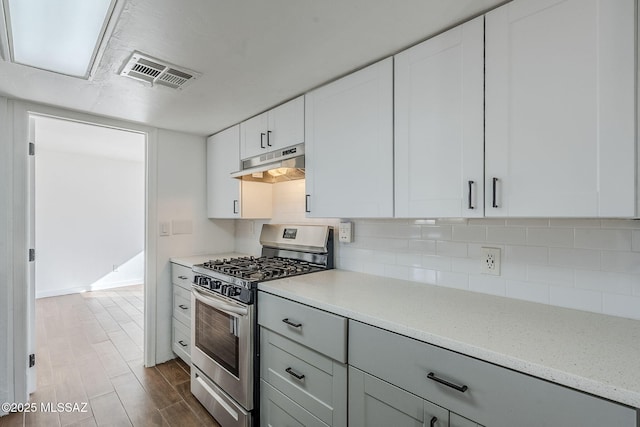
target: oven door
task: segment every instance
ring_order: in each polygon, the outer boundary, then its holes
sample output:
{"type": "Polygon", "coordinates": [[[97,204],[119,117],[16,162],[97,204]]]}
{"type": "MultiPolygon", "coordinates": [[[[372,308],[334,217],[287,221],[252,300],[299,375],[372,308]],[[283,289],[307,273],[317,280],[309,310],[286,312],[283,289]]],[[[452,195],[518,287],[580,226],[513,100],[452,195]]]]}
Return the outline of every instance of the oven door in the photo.
{"type": "Polygon", "coordinates": [[[194,365],[221,389],[248,411],[253,410],[253,361],[254,305],[246,305],[217,294],[192,286],[192,339],[191,358],[194,365]]]}

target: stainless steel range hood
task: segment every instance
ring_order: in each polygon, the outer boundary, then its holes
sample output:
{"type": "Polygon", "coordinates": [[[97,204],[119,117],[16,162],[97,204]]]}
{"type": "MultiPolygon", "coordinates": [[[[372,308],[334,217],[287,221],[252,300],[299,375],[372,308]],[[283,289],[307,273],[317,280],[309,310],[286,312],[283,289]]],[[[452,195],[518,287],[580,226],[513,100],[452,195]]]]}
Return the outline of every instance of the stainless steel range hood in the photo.
{"type": "Polygon", "coordinates": [[[273,183],[301,179],[305,178],[304,165],[304,143],[302,143],[246,159],[241,162],[241,170],[231,174],[232,177],[249,181],[273,183]]]}

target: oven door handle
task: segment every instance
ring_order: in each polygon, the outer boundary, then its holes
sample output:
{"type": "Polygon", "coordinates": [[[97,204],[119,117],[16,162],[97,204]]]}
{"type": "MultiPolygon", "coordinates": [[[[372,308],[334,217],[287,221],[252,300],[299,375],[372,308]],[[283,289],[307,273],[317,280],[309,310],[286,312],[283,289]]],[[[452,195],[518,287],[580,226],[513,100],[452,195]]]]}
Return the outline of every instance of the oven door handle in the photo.
{"type": "Polygon", "coordinates": [[[222,300],[215,298],[210,297],[201,293],[198,289],[192,288],[192,292],[195,298],[203,303],[226,313],[230,315],[236,314],[237,315],[246,316],[248,313],[248,309],[244,307],[237,306],[229,304],[222,300]]]}

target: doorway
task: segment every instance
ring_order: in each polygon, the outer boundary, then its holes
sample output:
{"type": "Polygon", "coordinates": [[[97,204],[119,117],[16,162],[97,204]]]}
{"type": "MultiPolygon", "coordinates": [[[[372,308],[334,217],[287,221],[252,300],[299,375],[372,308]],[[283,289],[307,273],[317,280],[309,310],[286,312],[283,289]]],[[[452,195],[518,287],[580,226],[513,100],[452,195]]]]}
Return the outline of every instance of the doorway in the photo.
{"type": "MultiPolygon", "coordinates": [[[[40,115],[31,114],[29,118],[30,126],[30,141],[34,141],[35,151],[32,162],[30,193],[31,205],[30,247],[35,249],[36,262],[31,263],[29,348],[38,356],[37,330],[54,324],[47,316],[47,307],[54,306],[53,302],[62,295],[78,294],[84,299],[90,299],[96,312],[94,323],[85,325],[87,331],[102,329],[107,338],[111,332],[121,344],[128,340],[143,351],[143,301],[136,304],[136,299],[143,295],[145,271],[145,169],[146,133],[40,115]],[[132,319],[122,331],[113,330],[114,324],[123,321],[124,317],[132,319]],[[133,299],[124,298],[123,295],[136,295],[133,299]]],[[[36,369],[29,369],[28,386],[31,393],[36,387],[36,369]]]]}

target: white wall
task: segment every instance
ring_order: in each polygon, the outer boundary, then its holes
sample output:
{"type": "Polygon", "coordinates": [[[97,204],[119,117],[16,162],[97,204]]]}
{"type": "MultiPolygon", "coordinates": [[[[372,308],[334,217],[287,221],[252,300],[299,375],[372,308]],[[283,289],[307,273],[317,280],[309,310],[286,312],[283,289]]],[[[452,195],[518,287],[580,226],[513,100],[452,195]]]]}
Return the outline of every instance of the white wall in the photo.
{"type": "MultiPolygon", "coordinates": [[[[144,196],[145,192],[144,135],[140,134],[138,139],[130,142],[141,145],[139,161],[108,157],[98,151],[91,154],[44,149],[45,143],[37,143],[36,170],[36,298],[45,297],[113,286],[140,284],[144,282],[144,258],[140,255],[144,248],[144,196]],[[113,273],[114,267],[129,263],[133,259],[138,261],[113,273]]],[[[37,133],[39,139],[45,135],[37,133]]],[[[88,145],[92,141],[82,141],[88,145]]]]}
{"type": "Polygon", "coordinates": [[[157,236],[157,340],[156,359],[158,363],[174,358],[171,346],[172,287],[171,282],[170,257],[232,251],[234,247],[234,227],[233,220],[208,220],[206,212],[206,138],[163,130],[158,133],[157,220],[156,230],[159,230],[159,223],[164,222],[169,223],[172,234],[168,236],[157,236]],[[190,222],[193,231],[189,234],[173,234],[180,223],[187,226],[190,222]]]}
{"type": "MultiPolygon", "coordinates": [[[[640,221],[630,220],[570,219],[544,219],[401,220],[397,219],[354,220],[354,241],[350,244],[337,243],[335,264],[342,269],[490,294],[640,320],[640,221]],[[499,247],[502,255],[502,274],[496,277],[480,274],[480,250],[482,246],[499,247]]],[[[304,217],[304,180],[274,186],[274,222],[309,222],[304,217]]],[[[237,251],[256,255],[261,250],[258,241],[261,221],[239,220],[236,227],[237,251]]],[[[336,226],[338,220],[313,220],[336,226]]]]}
{"type": "MultiPolygon", "coordinates": [[[[11,353],[13,338],[10,334],[13,316],[12,304],[9,303],[13,298],[11,283],[11,256],[10,245],[12,241],[10,220],[12,213],[10,209],[12,173],[13,175],[12,162],[13,153],[10,133],[6,131],[10,129],[7,111],[7,99],[0,96],[0,236],[0,402],[13,401],[13,390],[9,380],[12,375],[11,353]]],[[[0,409],[0,415],[4,414],[0,409]]]]}

